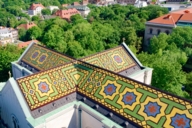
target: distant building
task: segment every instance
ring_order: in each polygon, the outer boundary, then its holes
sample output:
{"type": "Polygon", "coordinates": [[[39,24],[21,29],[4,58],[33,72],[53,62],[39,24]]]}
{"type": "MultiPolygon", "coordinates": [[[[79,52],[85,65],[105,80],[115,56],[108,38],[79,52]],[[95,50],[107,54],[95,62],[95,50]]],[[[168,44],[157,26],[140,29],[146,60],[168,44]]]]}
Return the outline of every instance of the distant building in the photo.
{"type": "Polygon", "coordinates": [[[41,10],[45,8],[41,3],[35,4],[37,3],[33,3],[30,7],[28,11],[28,14],[32,16],[40,14],[41,16],[41,10]]]}
{"type": "Polygon", "coordinates": [[[148,6],[147,5],[147,3],[148,2],[144,1],[137,0],[134,5],[134,6],[139,8],[144,7],[148,6]]]}
{"type": "Polygon", "coordinates": [[[80,13],[77,9],[73,8],[65,10],[60,10],[56,11],[55,15],[57,16],[61,16],[60,17],[69,21],[71,16],[76,14],[80,14],[80,13]]]}
{"type": "Polygon", "coordinates": [[[25,42],[21,42],[16,45],[20,48],[24,48],[26,47],[31,43],[36,43],[36,44],[40,41],[36,40],[32,40],[25,42]]]}
{"type": "Polygon", "coordinates": [[[86,17],[90,12],[90,8],[85,5],[75,5],[74,6],[70,6],[66,7],[70,9],[72,8],[75,8],[76,9],[80,12],[81,16],[86,17]]]}
{"type": "Polygon", "coordinates": [[[51,13],[53,10],[59,10],[59,7],[57,6],[48,6],[47,9],[50,9],[51,13]]]}
{"type": "Polygon", "coordinates": [[[18,29],[25,28],[23,29],[27,30],[35,26],[37,26],[34,22],[30,22],[28,23],[19,25],[17,28],[18,29]]]}
{"type": "Polygon", "coordinates": [[[154,19],[146,22],[145,34],[144,39],[144,44],[147,48],[149,46],[150,40],[154,35],[158,35],[162,32],[167,33],[165,34],[170,34],[172,31],[172,29],[178,26],[188,26],[192,27],[192,8],[187,8],[187,9],[176,11],[170,13],[154,19]]]}
{"type": "Polygon", "coordinates": [[[134,5],[136,1],[137,0],[117,0],[117,3],[124,4],[129,4],[134,5]]]}
{"type": "Polygon", "coordinates": [[[58,16],[52,15],[42,15],[41,18],[42,20],[46,20],[51,19],[56,17],[58,16]]]}
{"type": "Polygon", "coordinates": [[[12,38],[8,37],[0,37],[0,45],[5,45],[10,43],[14,43],[13,42],[12,38]]]}
{"type": "Polygon", "coordinates": [[[89,0],[89,3],[96,4],[102,1],[103,0],[89,0]]]}
{"type": "Polygon", "coordinates": [[[87,0],[83,0],[82,3],[82,5],[88,5],[89,3],[89,1],[87,0]]]}
{"type": "Polygon", "coordinates": [[[192,7],[190,4],[169,4],[165,3],[167,4],[160,4],[160,6],[166,8],[170,11],[176,11],[186,9],[192,7]]]}
{"type": "Polygon", "coordinates": [[[62,4],[62,7],[66,7],[70,5],[68,4],[62,4]]]}
{"type": "Polygon", "coordinates": [[[167,3],[172,3],[177,4],[183,2],[190,2],[190,0],[166,0],[167,3]]]}
{"type": "Polygon", "coordinates": [[[12,28],[8,28],[0,26],[0,37],[4,39],[11,38],[12,39],[11,43],[12,43],[18,39],[18,31],[17,30],[12,28]]]}
{"type": "Polygon", "coordinates": [[[73,1],[72,5],[76,6],[81,4],[78,2],[74,2],[73,1]]]}

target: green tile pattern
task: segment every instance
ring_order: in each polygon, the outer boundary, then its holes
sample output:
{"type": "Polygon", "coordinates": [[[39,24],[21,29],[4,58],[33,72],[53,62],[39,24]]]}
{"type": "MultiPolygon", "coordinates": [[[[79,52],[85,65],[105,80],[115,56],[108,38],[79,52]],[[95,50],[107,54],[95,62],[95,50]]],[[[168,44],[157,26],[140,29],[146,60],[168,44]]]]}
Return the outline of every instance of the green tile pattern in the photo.
{"type": "Polygon", "coordinates": [[[118,75],[118,74],[107,71],[96,67],[92,65],[77,61],[67,64],[45,71],[29,76],[22,78],[17,80],[19,86],[31,110],[37,109],[37,108],[45,105],[67,95],[72,92],[76,91],[80,93],[85,95],[95,101],[103,105],[112,111],[124,117],[128,120],[136,123],[142,127],[147,128],[155,127],[156,128],[183,128],[192,127],[192,103],[181,98],[176,97],[143,84],[118,75]]]}

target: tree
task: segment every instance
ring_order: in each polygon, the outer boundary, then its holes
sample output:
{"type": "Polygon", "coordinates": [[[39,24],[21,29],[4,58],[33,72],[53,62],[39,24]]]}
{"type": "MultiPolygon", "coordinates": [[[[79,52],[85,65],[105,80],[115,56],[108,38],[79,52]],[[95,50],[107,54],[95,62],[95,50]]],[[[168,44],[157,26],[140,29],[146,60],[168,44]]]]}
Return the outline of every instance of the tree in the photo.
{"type": "Polygon", "coordinates": [[[132,27],[124,27],[126,28],[122,29],[121,34],[121,38],[125,38],[125,42],[127,45],[131,45],[135,47],[137,50],[138,52],[140,50],[141,46],[141,38],[139,37],[137,37],[136,30],[132,27]]]}
{"type": "Polygon", "coordinates": [[[74,24],[74,25],[79,23],[86,22],[88,21],[84,19],[81,15],[77,14],[73,15],[70,17],[71,22],[74,24]]]}
{"type": "Polygon", "coordinates": [[[41,13],[44,15],[51,15],[51,10],[49,9],[42,9],[41,13]]]}
{"type": "Polygon", "coordinates": [[[192,72],[186,74],[187,81],[185,85],[185,89],[189,94],[192,99],[192,72]]]}
{"type": "Polygon", "coordinates": [[[21,28],[21,30],[20,28],[18,32],[19,34],[19,39],[23,41],[27,41],[26,35],[27,31],[23,28],[21,28]]]}
{"type": "Polygon", "coordinates": [[[50,27],[47,32],[46,31],[43,37],[43,41],[42,39],[43,44],[44,44],[48,47],[52,49],[54,49],[60,52],[65,53],[67,50],[67,44],[64,40],[64,36],[63,38],[64,33],[63,29],[57,25],[54,25],[50,26],[50,27]]]}
{"type": "Polygon", "coordinates": [[[11,62],[12,62],[18,59],[19,57],[23,51],[23,50],[18,48],[17,46],[8,44],[9,45],[4,46],[0,46],[0,61],[1,59],[0,64],[0,79],[1,83],[3,81],[7,81],[8,77],[9,77],[8,74],[9,71],[13,71],[11,69],[11,62]]]}
{"type": "MultiPolygon", "coordinates": [[[[180,55],[179,51],[175,56],[175,52],[167,51],[163,51],[162,54],[152,54],[142,53],[138,55],[139,60],[145,65],[153,68],[152,86],[154,86],[163,90],[168,91],[174,94],[184,97],[188,94],[187,93],[182,91],[181,89],[182,85],[186,82],[186,78],[185,74],[182,70],[182,65],[179,63],[184,63],[181,61],[179,62],[180,59],[184,57],[187,58],[186,55],[180,55]]],[[[185,59],[185,63],[186,61],[188,59],[185,59]]]]}
{"type": "Polygon", "coordinates": [[[35,26],[27,30],[26,37],[29,41],[30,40],[34,38],[37,39],[39,39],[42,35],[42,31],[39,27],[35,26]]]}
{"type": "Polygon", "coordinates": [[[32,21],[37,21],[37,23],[40,19],[40,16],[33,16],[32,19],[32,21]]]}
{"type": "Polygon", "coordinates": [[[160,33],[157,37],[155,36],[151,38],[150,43],[149,51],[152,53],[157,53],[160,49],[163,50],[167,47],[168,43],[167,44],[167,40],[169,36],[168,35],[164,33],[160,33]]]}
{"type": "Polygon", "coordinates": [[[172,37],[168,40],[171,44],[172,42],[175,43],[179,48],[184,49],[186,47],[192,47],[192,35],[191,37],[192,32],[192,28],[190,27],[177,27],[176,29],[175,27],[170,35],[172,37]]]}
{"type": "Polygon", "coordinates": [[[73,42],[69,42],[68,45],[68,49],[67,54],[75,58],[79,58],[85,56],[85,54],[86,54],[84,50],[81,46],[77,41],[71,41],[73,42]]]}

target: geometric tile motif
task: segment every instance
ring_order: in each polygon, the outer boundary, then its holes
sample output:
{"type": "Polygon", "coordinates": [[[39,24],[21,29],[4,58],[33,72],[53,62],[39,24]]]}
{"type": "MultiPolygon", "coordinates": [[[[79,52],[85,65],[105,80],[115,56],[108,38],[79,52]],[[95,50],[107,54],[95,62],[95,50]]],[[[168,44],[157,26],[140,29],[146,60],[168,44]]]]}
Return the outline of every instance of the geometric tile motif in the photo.
{"type": "Polygon", "coordinates": [[[85,64],[82,61],[77,63],[84,66],[89,66],[89,70],[94,70],[91,74],[102,74],[102,80],[100,86],[95,86],[91,92],[85,91],[84,85],[86,87],[90,86],[90,80],[94,79],[94,75],[90,75],[89,79],[85,83],[83,78],[77,89],[78,92],[83,94],[95,101],[105,106],[111,110],[123,116],[128,120],[136,123],[142,127],[146,128],[151,127],[160,128],[164,127],[169,128],[176,127],[171,124],[171,120],[174,116],[174,112],[179,112],[179,114],[183,115],[181,118],[185,118],[186,126],[192,126],[192,115],[189,110],[192,108],[191,106],[187,109],[183,103],[187,104],[191,104],[191,103],[178,98],[166,93],[162,92],[151,87],[152,86],[143,85],[140,83],[131,80],[110,72],[85,64]],[[167,97],[173,97],[172,98],[167,97]]]}
{"type": "Polygon", "coordinates": [[[81,60],[89,63],[103,68],[108,69],[115,72],[119,72],[129,68],[136,65],[135,61],[133,61],[133,59],[129,56],[125,50],[126,49],[122,46],[118,46],[118,47],[110,49],[111,50],[107,50],[103,52],[101,52],[97,54],[89,56],[85,58],[82,58],[81,60]]]}
{"type": "Polygon", "coordinates": [[[72,61],[73,59],[71,58],[56,52],[48,49],[36,44],[33,44],[27,52],[22,58],[21,61],[25,62],[26,63],[39,70],[40,71],[54,67],[58,66],[59,65],[64,64],[64,63],[72,61]]]}
{"type": "Polygon", "coordinates": [[[162,107],[158,105],[157,102],[148,102],[147,106],[146,104],[145,107],[144,112],[149,116],[157,117],[155,116],[160,113],[160,108],[162,107]]]}
{"type": "Polygon", "coordinates": [[[176,114],[175,116],[170,119],[172,120],[171,125],[176,128],[190,128],[190,119],[186,117],[186,115],[185,114],[179,115],[181,114],[176,114]]]}
{"type": "Polygon", "coordinates": [[[17,80],[23,93],[26,95],[25,98],[28,104],[30,109],[33,110],[46,104],[56,100],[73,92],[76,91],[75,84],[73,81],[72,77],[71,79],[71,73],[72,75],[76,71],[73,64],[69,64],[61,67],[58,67],[54,69],[43,72],[38,73],[34,75],[28,76],[23,79],[21,79],[17,80]],[[65,68],[68,67],[67,69],[65,68]]]}
{"type": "Polygon", "coordinates": [[[108,108],[112,112],[114,112],[124,117],[129,121],[136,123],[142,127],[146,128],[150,127],[161,128],[188,127],[192,127],[192,103],[190,102],[158,90],[150,86],[140,83],[103,69],[101,69],[89,64],[77,61],[72,62],[74,63],[67,64],[45,71],[29,76],[19,79],[17,81],[30,108],[32,110],[51,102],[69,94],[77,90],[77,92],[85,95],[96,102],[108,108]],[[48,88],[44,89],[38,89],[38,85],[48,85],[48,88]]]}
{"type": "Polygon", "coordinates": [[[108,95],[112,96],[114,92],[115,94],[116,90],[116,86],[113,84],[109,84],[105,87],[104,92],[107,96],[108,95]]]}
{"type": "Polygon", "coordinates": [[[126,104],[132,105],[136,100],[136,95],[132,92],[127,92],[123,97],[122,102],[123,100],[124,104],[125,104],[128,105],[126,104]]]}

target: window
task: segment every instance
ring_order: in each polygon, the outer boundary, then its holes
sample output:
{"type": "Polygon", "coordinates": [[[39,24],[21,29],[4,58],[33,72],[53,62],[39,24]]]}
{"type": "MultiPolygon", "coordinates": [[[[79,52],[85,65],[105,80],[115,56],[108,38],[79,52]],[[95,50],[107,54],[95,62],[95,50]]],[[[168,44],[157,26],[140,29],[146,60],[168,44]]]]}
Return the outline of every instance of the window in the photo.
{"type": "Polygon", "coordinates": [[[152,34],[153,33],[153,29],[151,28],[150,27],[149,33],[152,34]]]}
{"type": "Polygon", "coordinates": [[[169,32],[167,29],[165,32],[168,36],[169,32]]]}
{"type": "Polygon", "coordinates": [[[157,35],[159,35],[161,31],[159,30],[157,30],[157,35]]]}

